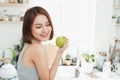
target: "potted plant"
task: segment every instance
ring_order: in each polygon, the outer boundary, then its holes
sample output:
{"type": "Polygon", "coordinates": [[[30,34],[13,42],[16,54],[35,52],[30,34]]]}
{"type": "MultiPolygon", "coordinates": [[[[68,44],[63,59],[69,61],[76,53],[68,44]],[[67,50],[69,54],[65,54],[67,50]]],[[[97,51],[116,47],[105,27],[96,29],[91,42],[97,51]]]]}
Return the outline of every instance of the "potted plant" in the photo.
{"type": "Polygon", "coordinates": [[[93,67],[94,67],[93,63],[95,60],[95,54],[92,54],[87,52],[83,52],[82,57],[83,58],[81,64],[82,71],[86,73],[91,73],[93,71],[93,67]]]}
{"type": "Polygon", "coordinates": [[[66,56],[65,63],[68,67],[69,66],[72,64],[72,60],[70,55],[68,54],[66,56]]]}
{"type": "Polygon", "coordinates": [[[22,40],[20,40],[20,43],[15,45],[14,44],[14,49],[19,52],[21,52],[24,46],[24,44],[22,40]]]}
{"type": "Polygon", "coordinates": [[[94,62],[95,60],[95,54],[85,53],[85,51],[82,55],[82,56],[86,62],[94,62]]]}
{"type": "Polygon", "coordinates": [[[20,43],[15,45],[14,44],[15,56],[16,58],[15,59],[17,63],[18,59],[19,55],[22,50],[24,46],[24,44],[22,40],[23,39],[20,39],[20,43]]]}

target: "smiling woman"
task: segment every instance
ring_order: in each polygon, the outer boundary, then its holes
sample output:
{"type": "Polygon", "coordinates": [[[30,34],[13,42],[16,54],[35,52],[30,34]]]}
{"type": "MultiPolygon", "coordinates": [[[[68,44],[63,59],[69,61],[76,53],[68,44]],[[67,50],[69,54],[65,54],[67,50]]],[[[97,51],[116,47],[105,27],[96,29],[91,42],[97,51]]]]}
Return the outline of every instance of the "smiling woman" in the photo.
{"type": "Polygon", "coordinates": [[[66,44],[61,48],[59,48],[57,49],[55,59],[54,58],[52,64],[50,68],[49,67],[47,59],[47,55],[48,55],[46,47],[42,44],[43,41],[47,41],[52,39],[54,34],[54,32],[52,22],[48,12],[43,8],[39,6],[35,6],[33,7],[32,7],[25,12],[23,24],[22,33],[22,40],[24,43],[25,44],[23,49],[19,57],[17,66],[18,76],[19,80],[53,80],[56,74],[59,63],[59,62],[64,51],[67,47],[67,41],[66,44]],[[32,74],[29,74],[30,73],[32,74]]]}

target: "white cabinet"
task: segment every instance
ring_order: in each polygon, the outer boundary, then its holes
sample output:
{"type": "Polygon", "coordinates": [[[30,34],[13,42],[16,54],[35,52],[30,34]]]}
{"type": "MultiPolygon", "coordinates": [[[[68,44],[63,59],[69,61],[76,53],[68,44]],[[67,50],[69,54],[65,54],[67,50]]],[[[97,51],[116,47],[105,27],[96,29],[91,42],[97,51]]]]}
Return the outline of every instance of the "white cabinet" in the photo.
{"type": "Polygon", "coordinates": [[[80,73],[77,69],[77,66],[59,66],[56,74],[55,80],[74,80],[75,78],[75,80],[79,77],[80,73]]]}

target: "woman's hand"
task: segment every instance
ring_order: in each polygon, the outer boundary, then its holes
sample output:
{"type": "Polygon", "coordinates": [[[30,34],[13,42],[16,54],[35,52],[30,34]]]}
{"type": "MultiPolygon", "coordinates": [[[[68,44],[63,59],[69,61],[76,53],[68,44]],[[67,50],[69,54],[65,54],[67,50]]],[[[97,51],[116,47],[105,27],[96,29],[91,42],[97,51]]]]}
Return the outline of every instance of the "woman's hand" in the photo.
{"type": "Polygon", "coordinates": [[[67,41],[63,47],[62,48],[58,48],[57,52],[60,54],[62,54],[68,46],[68,39],[67,41]]]}

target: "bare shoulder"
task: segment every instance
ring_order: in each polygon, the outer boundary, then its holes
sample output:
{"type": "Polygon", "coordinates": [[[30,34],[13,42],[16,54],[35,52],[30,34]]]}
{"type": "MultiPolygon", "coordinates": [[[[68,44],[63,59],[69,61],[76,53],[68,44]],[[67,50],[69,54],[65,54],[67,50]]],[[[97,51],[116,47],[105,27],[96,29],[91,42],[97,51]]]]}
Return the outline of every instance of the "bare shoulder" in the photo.
{"type": "Polygon", "coordinates": [[[31,44],[28,49],[29,49],[30,52],[32,56],[37,55],[35,56],[39,55],[37,56],[41,55],[45,53],[45,47],[39,44],[31,44]]]}

